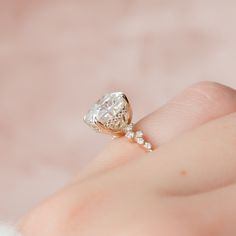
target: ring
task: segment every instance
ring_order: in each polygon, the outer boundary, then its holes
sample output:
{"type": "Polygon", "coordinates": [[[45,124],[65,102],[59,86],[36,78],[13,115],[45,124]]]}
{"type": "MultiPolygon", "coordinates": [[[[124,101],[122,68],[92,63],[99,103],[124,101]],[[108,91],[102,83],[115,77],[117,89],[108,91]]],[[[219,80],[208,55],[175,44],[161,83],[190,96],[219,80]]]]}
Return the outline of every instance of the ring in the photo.
{"type": "Polygon", "coordinates": [[[136,143],[147,151],[149,152],[153,151],[151,143],[145,140],[143,131],[139,130],[135,131],[134,129],[134,125],[132,122],[132,110],[131,106],[127,97],[124,93],[120,92],[113,92],[105,95],[96,102],[84,117],[84,120],[86,124],[97,132],[101,133],[110,134],[115,138],[124,136],[128,138],[131,142],[136,143]]]}

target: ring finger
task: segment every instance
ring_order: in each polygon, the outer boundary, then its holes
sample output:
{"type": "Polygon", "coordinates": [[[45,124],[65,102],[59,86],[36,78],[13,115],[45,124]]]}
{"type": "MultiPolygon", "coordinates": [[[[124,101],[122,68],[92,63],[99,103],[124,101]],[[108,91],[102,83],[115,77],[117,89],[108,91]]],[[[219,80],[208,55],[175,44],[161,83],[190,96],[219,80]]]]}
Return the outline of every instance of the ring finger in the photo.
{"type": "MultiPolygon", "coordinates": [[[[212,82],[201,82],[188,88],[161,108],[144,118],[136,124],[135,129],[138,130],[143,130],[147,139],[153,143],[155,149],[179,135],[209,121],[236,111],[236,92],[234,89],[212,82]]],[[[80,173],[79,178],[82,179],[92,174],[94,174],[113,168],[144,155],[144,151],[137,145],[131,145],[125,137],[115,140],[97,156],[85,170],[80,173]]]]}

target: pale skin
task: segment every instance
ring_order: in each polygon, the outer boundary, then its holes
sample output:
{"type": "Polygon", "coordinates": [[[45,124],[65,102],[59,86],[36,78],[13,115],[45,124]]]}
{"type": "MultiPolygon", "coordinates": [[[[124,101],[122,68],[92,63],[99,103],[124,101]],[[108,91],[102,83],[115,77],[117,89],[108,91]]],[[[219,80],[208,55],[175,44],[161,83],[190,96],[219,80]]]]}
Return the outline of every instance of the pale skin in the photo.
{"type": "Polygon", "coordinates": [[[142,129],[148,138],[155,146],[155,151],[147,155],[137,144],[130,144],[126,138],[120,138],[113,141],[70,183],[63,189],[47,199],[29,212],[20,222],[20,227],[23,235],[30,236],[126,236],[236,236],[236,230],[236,137],[236,90],[213,82],[202,82],[188,88],[161,108],[146,117],[136,124],[136,129],[142,129]]]}

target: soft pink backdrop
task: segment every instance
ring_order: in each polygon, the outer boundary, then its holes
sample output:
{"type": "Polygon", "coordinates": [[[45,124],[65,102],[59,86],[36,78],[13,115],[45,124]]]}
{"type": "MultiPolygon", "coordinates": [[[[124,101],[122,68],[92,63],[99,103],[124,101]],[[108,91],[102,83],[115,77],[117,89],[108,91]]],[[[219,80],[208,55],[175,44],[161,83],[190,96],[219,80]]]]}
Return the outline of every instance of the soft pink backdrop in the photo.
{"type": "Polygon", "coordinates": [[[121,90],[128,94],[133,104],[136,120],[159,106],[186,86],[201,80],[214,80],[236,87],[236,26],[236,1],[228,0],[123,0],[63,0],[59,1],[47,0],[14,0],[8,1],[0,0],[0,220],[15,220],[28,209],[40,200],[60,187],[85,164],[109,141],[109,137],[96,135],[83,124],[82,117],[94,100],[106,92],[121,90]]]}

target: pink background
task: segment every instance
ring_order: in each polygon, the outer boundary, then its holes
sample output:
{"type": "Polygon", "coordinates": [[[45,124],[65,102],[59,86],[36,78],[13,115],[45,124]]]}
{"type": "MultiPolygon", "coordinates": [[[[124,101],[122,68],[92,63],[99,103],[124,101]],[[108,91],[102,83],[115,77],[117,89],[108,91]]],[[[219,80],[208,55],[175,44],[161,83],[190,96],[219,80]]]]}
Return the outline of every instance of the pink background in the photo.
{"type": "Polygon", "coordinates": [[[155,109],[186,86],[201,80],[213,80],[236,87],[236,26],[236,1],[228,0],[116,0],[63,0],[59,1],[47,0],[14,0],[8,1],[0,0],[0,220],[14,220],[39,201],[63,185],[109,141],[109,137],[97,135],[83,124],[82,117],[92,103],[100,96],[107,92],[119,90],[126,92],[133,104],[136,120],[155,109]]]}

